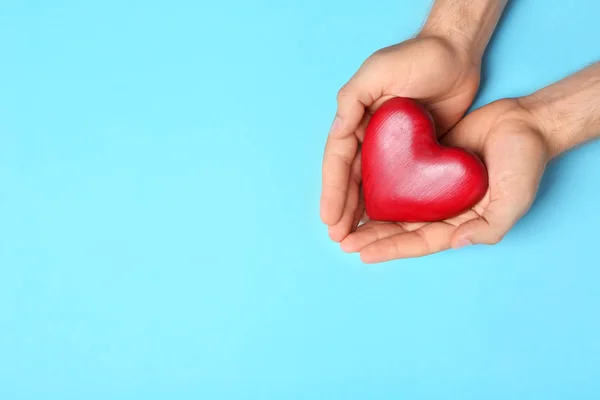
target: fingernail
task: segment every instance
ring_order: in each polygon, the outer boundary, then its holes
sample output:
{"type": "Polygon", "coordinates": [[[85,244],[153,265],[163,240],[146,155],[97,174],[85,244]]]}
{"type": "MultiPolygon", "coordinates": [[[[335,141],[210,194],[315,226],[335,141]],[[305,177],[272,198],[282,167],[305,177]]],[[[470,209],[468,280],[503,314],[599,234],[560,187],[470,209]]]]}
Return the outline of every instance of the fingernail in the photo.
{"type": "Polygon", "coordinates": [[[459,238],[457,241],[455,248],[456,249],[458,249],[463,248],[467,246],[472,245],[472,243],[470,240],[463,238],[459,238]]]}
{"type": "Polygon", "coordinates": [[[342,121],[340,117],[338,116],[336,116],[333,122],[329,133],[330,135],[338,131],[342,126],[342,121]]]}

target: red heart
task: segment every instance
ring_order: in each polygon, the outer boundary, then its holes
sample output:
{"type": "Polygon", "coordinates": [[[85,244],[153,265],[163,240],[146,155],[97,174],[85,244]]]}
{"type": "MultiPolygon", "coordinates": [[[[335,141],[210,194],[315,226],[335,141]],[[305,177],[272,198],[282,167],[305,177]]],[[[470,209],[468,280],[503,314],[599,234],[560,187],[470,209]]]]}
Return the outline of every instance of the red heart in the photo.
{"type": "Polygon", "coordinates": [[[428,222],[444,220],[455,216],[465,211],[481,200],[487,190],[488,180],[486,168],[480,159],[469,151],[454,147],[446,147],[439,144],[436,138],[434,121],[424,106],[414,100],[405,98],[394,98],[385,102],[373,115],[367,127],[362,147],[362,167],[363,191],[367,215],[374,220],[401,222],[428,222]]]}

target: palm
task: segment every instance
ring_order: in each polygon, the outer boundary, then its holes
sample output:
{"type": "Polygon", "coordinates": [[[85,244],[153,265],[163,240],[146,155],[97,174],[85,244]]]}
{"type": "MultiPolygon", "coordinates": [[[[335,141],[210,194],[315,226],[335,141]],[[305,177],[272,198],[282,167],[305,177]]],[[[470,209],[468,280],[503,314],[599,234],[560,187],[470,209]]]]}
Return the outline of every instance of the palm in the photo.
{"type": "Polygon", "coordinates": [[[444,144],[458,146],[470,149],[483,157],[488,168],[490,186],[484,198],[471,209],[456,217],[443,221],[431,223],[398,223],[369,221],[359,227],[342,242],[342,248],[347,251],[360,251],[362,259],[366,262],[380,262],[398,258],[417,257],[445,250],[456,244],[459,236],[477,231],[483,236],[482,243],[497,243],[511,226],[528,210],[531,205],[547,160],[546,146],[538,133],[533,129],[528,117],[513,101],[500,101],[476,111],[467,117],[443,139],[444,144]]]}

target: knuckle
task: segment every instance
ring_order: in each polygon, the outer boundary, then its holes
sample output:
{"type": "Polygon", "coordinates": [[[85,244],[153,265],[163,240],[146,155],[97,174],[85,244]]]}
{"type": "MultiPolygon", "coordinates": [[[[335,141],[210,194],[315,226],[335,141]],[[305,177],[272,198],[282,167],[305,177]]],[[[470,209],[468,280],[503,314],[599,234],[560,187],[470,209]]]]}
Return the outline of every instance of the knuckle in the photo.
{"type": "Polygon", "coordinates": [[[343,86],[338,90],[336,98],[337,98],[338,102],[342,100],[350,95],[350,91],[349,86],[350,85],[346,84],[343,86]]]}

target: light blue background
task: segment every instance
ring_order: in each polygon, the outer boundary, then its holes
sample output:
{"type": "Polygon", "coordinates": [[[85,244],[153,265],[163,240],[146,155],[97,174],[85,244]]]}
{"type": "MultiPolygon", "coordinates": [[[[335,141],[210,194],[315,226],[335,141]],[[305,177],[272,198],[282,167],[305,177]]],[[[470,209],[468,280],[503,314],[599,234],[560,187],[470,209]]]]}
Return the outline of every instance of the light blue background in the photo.
{"type": "MultiPolygon", "coordinates": [[[[549,167],[535,207],[500,244],[374,266],[362,266],[357,256],[342,254],[318,219],[321,156],[326,135],[334,113],[336,91],[372,51],[412,35],[424,20],[430,2],[409,0],[345,1],[130,1],[2,0],[0,14],[0,399],[597,399],[600,395],[600,268],[598,253],[600,142],[572,152],[549,167]]],[[[513,0],[486,56],[485,79],[476,107],[501,97],[530,93],[600,58],[599,1],[513,0]]]]}

